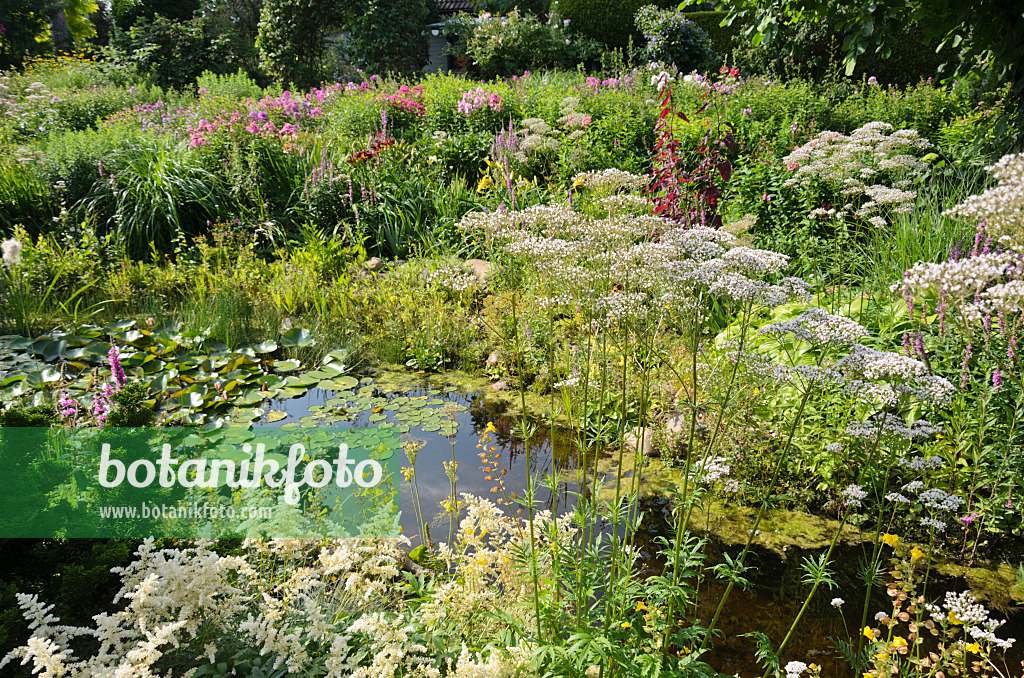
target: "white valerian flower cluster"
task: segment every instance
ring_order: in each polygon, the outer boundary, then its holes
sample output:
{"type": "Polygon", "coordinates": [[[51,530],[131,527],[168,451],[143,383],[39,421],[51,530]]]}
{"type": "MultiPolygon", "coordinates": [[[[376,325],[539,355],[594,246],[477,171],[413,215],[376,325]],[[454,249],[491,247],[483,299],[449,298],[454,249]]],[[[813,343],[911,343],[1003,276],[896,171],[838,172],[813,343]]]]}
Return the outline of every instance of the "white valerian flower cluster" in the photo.
{"type": "Polygon", "coordinates": [[[880,439],[901,439],[906,441],[929,438],[943,431],[942,427],[923,420],[918,420],[908,424],[901,418],[889,413],[883,412],[875,415],[866,421],[852,423],[847,426],[846,434],[852,437],[873,441],[880,439]]]}
{"type": "Polygon", "coordinates": [[[641,191],[649,182],[649,177],[644,175],[638,175],[614,168],[603,169],[580,173],[574,177],[573,184],[609,195],[624,189],[628,191],[641,191]]]}
{"type": "Polygon", "coordinates": [[[916,193],[908,189],[916,178],[928,167],[927,162],[911,154],[932,148],[932,144],[919,136],[915,130],[899,130],[891,133],[892,125],[873,121],[847,135],[825,130],[783,158],[783,162],[794,174],[785,184],[807,186],[815,182],[830,184],[850,201],[841,210],[820,208],[812,214],[812,218],[843,218],[851,213],[879,227],[886,225],[886,215],[909,213],[913,209],[916,193]]]}
{"type": "Polygon", "coordinates": [[[984,605],[980,604],[969,590],[959,593],[950,591],[946,593],[943,605],[924,604],[925,609],[930,613],[933,621],[941,625],[962,625],[965,633],[977,642],[1008,650],[1015,642],[1015,638],[999,639],[994,632],[1004,624],[1005,620],[992,618],[984,605]]]}
{"type": "MultiPolygon", "coordinates": [[[[773,307],[807,296],[807,283],[792,277],[773,282],[763,279],[776,276],[788,265],[787,257],[775,252],[739,245],[732,234],[706,227],[684,228],[660,217],[609,210],[608,218],[593,218],[564,204],[533,206],[524,210],[469,214],[460,221],[460,228],[483,234],[507,254],[534,265],[543,295],[550,303],[557,299],[571,307],[566,311],[592,313],[599,328],[624,319],[655,319],[668,316],[696,321],[694,299],[708,296],[756,307],[773,307]]],[[[643,198],[616,192],[640,190],[649,179],[614,169],[579,174],[574,183],[613,195],[618,204],[640,207],[643,198]]]]}
{"type": "Polygon", "coordinates": [[[985,288],[993,283],[1007,278],[1020,279],[1024,273],[1021,254],[1011,251],[1000,251],[938,263],[919,262],[905,272],[902,282],[894,284],[890,287],[891,291],[917,296],[929,293],[942,293],[954,299],[970,299],[981,293],[985,288]]]}
{"type": "Polygon", "coordinates": [[[455,268],[442,268],[431,273],[427,279],[427,283],[433,285],[455,292],[467,292],[480,287],[480,282],[472,273],[468,273],[455,268]]]}
{"type": "Polygon", "coordinates": [[[850,353],[836,363],[835,368],[842,371],[846,376],[847,389],[853,393],[858,393],[865,397],[889,405],[896,403],[902,397],[907,396],[941,405],[948,403],[954,390],[953,385],[945,378],[929,374],[927,367],[923,362],[901,354],[874,349],[855,343],[850,353]],[[871,383],[879,380],[885,381],[884,387],[871,383]]]}
{"type": "Polygon", "coordinates": [[[806,663],[798,661],[791,661],[783,668],[786,673],[786,678],[797,678],[807,670],[808,666],[806,663]]]}
{"type": "Polygon", "coordinates": [[[996,185],[986,190],[982,194],[968,197],[966,201],[943,213],[972,223],[983,222],[988,233],[995,239],[1008,244],[1024,247],[1024,154],[1006,155],[996,163],[986,169],[996,180],[996,185]]]}
{"type": "Polygon", "coordinates": [[[860,507],[862,502],[869,494],[859,485],[851,484],[841,491],[841,495],[844,499],[844,503],[851,508],[855,508],[860,507]]]}
{"type": "Polygon", "coordinates": [[[778,338],[782,338],[791,334],[795,339],[806,342],[814,346],[843,345],[853,344],[856,340],[867,336],[867,330],[858,323],[844,316],[832,314],[820,308],[811,307],[792,320],[772,323],[764,326],[759,330],[761,334],[778,338]]]}

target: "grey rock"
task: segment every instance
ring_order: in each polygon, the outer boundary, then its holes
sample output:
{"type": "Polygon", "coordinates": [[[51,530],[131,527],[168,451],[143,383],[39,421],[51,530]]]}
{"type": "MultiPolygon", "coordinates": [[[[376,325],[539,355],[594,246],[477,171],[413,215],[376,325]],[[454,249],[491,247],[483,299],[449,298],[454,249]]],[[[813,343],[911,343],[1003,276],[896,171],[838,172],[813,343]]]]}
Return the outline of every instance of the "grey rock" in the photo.
{"type": "Polygon", "coordinates": [[[654,437],[654,431],[650,428],[638,428],[632,430],[626,437],[624,441],[625,447],[630,451],[636,452],[640,451],[646,456],[650,457],[655,456],[653,447],[654,437]]]}
{"type": "Polygon", "coordinates": [[[386,265],[384,261],[378,257],[371,257],[365,264],[366,269],[372,272],[378,272],[384,269],[386,265]]]}
{"type": "Polygon", "coordinates": [[[477,280],[482,283],[487,282],[487,279],[495,273],[497,269],[496,264],[479,259],[469,259],[463,263],[463,269],[467,272],[472,273],[477,280]]]}

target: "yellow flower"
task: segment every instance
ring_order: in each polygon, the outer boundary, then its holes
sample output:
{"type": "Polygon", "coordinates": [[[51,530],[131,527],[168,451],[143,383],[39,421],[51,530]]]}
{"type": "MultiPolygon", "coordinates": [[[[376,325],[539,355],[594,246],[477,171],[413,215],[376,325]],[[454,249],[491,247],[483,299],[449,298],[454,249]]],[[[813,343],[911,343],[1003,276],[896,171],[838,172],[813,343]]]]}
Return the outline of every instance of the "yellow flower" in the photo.
{"type": "Polygon", "coordinates": [[[622,622],[620,626],[624,629],[628,629],[631,628],[631,623],[627,621],[626,622],[622,622]]]}
{"type": "Polygon", "coordinates": [[[485,431],[490,432],[497,432],[497,430],[493,422],[489,420],[485,428],[485,431]]]}
{"type": "Polygon", "coordinates": [[[905,639],[899,636],[897,636],[893,639],[891,647],[895,649],[902,647],[907,647],[908,643],[905,639]]]}
{"type": "Polygon", "coordinates": [[[577,178],[573,183],[573,188],[583,185],[583,180],[579,178],[577,178]]]}
{"type": "Polygon", "coordinates": [[[862,632],[864,636],[868,639],[873,641],[875,638],[873,632],[871,628],[866,626],[862,632]]]}
{"type": "Polygon", "coordinates": [[[916,563],[919,560],[925,557],[925,553],[915,546],[911,551],[912,563],[916,563]]]}
{"type": "Polygon", "coordinates": [[[948,614],[948,619],[952,625],[962,625],[963,623],[951,610],[948,614]]]}
{"type": "Polygon", "coordinates": [[[477,188],[477,192],[481,193],[485,190],[491,185],[492,181],[490,175],[485,175],[479,182],[477,188]]]}
{"type": "Polygon", "coordinates": [[[875,678],[873,674],[869,672],[866,672],[862,674],[862,678],[875,678]]]}
{"type": "Polygon", "coordinates": [[[975,654],[980,654],[981,650],[980,645],[976,642],[965,646],[965,650],[966,650],[975,654]]]}
{"type": "Polygon", "coordinates": [[[936,439],[940,440],[944,439],[944,436],[941,434],[936,434],[936,439]]]}
{"type": "Polygon", "coordinates": [[[885,533],[881,538],[882,542],[891,546],[895,548],[898,546],[900,539],[898,535],[885,533]]]}
{"type": "Polygon", "coordinates": [[[639,612],[648,609],[644,602],[642,601],[638,601],[636,606],[636,610],[634,611],[639,612]]]}

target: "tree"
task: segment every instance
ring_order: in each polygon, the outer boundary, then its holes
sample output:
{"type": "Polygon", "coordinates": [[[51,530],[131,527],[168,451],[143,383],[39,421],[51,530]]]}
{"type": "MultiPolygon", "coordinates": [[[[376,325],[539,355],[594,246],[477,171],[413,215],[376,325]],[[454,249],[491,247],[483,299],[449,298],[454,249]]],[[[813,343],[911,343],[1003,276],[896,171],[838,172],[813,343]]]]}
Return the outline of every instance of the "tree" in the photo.
{"type": "Polygon", "coordinates": [[[354,61],[375,72],[393,72],[402,73],[421,69],[427,62],[428,43],[425,32],[430,12],[429,0],[405,0],[399,3],[392,0],[363,0],[353,9],[348,26],[350,33],[346,48],[354,61]]]}
{"type": "Polygon", "coordinates": [[[25,58],[44,52],[48,46],[51,15],[63,5],[59,0],[0,0],[0,64],[0,68],[20,67],[25,58]]]}
{"type": "Polygon", "coordinates": [[[261,12],[256,43],[263,67],[271,77],[298,88],[306,88],[317,84],[321,81],[324,50],[324,38],[328,27],[340,21],[340,8],[329,0],[265,0],[261,12]]]}
{"type": "MultiPolygon", "coordinates": [[[[804,21],[834,21],[843,35],[844,62],[848,74],[852,72],[859,57],[872,48],[883,58],[889,58],[899,28],[910,22],[918,23],[923,29],[926,41],[940,50],[950,45],[962,47],[959,76],[969,70],[987,79],[990,85],[1011,82],[1011,94],[1019,103],[1024,97],[1024,7],[1017,0],[870,0],[866,3],[855,0],[730,0],[726,25],[742,18],[748,26],[745,33],[755,44],[772,39],[782,28],[804,21]]],[[[695,4],[697,0],[684,0],[680,8],[695,4]]]]}

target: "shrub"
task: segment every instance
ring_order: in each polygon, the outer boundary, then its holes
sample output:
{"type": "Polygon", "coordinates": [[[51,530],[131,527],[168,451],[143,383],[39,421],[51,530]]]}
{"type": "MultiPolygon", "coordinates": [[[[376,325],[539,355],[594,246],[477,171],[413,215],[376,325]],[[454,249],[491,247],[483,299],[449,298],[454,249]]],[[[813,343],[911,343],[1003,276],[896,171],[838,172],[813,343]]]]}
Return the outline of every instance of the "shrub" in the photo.
{"type": "Polygon", "coordinates": [[[704,73],[709,71],[717,65],[710,40],[703,30],[695,23],[686,19],[681,12],[673,10],[661,10],[653,5],[646,5],[639,10],[635,16],[636,26],[642,33],[646,42],[643,52],[646,61],[673,64],[682,72],[687,73],[694,71],[704,73]]]}
{"type": "MultiPolygon", "coordinates": [[[[841,32],[837,30],[835,23],[803,21],[788,30],[778,32],[773,39],[754,46],[747,40],[739,40],[733,54],[734,61],[743,71],[780,76],[800,76],[819,81],[831,74],[841,73],[841,32]]],[[[868,52],[858,58],[852,78],[873,77],[884,84],[910,85],[944,74],[952,73],[960,52],[946,49],[936,54],[934,46],[925,42],[923,31],[918,25],[908,25],[895,40],[891,55],[885,60],[880,53],[868,52]],[[951,64],[940,73],[938,68],[947,63],[951,64]]],[[[744,29],[738,20],[733,24],[738,32],[744,29]]]]}
{"type": "Polygon", "coordinates": [[[641,35],[634,27],[633,19],[636,13],[645,2],[641,0],[554,0],[551,9],[552,14],[570,22],[569,26],[572,32],[580,36],[590,38],[606,46],[614,48],[627,48],[631,36],[635,44],[640,44],[641,35]]]}
{"type": "Polygon", "coordinates": [[[503,16],[484,14],[475,19],[463,16],[460,24],[449,22],[448,29],[464,37],[466,54],[472,61],[476,69],[485,77],[517,75],[531,69],[550,67],[571,68],[580,62],[595,58],[596,54],[591,40],[575,40],[565,32],[566,24],[553,17],[546,25],[533,16],[521,14],[517,9],[503,16]]]}
{"type": "Polygon", "coordinates": [[[727,16],[727,12],[707,11],[709,12],[685,12],[684,17],[701,28],[711,41],[713,51],[716,56],[723,57],[729,56],[733,51],[743,25],[738,21],[728,26],[722,26],[721,21],[727,16]]]}
{"type": "Polygon", "coordinates": [[[360,64],[372,72],[389,72],[404,73],[418,70],[427,62],[427,39],[424,33],[430,11],[427,0],[405,0],[399,3],[388,0],[368,0],[349,26],[350,33],[346,48],[354,63],[360,64]]]}
{"type": "Polygon", "coordinates": [[[201,96],[220,97],[242,100],[249,98],[258,99],[262,97],[264,93],[263,89],[240,68],[235,74],[218,74],[208,70],[203,72],[196,81],[197,90],[201,96]]]}

